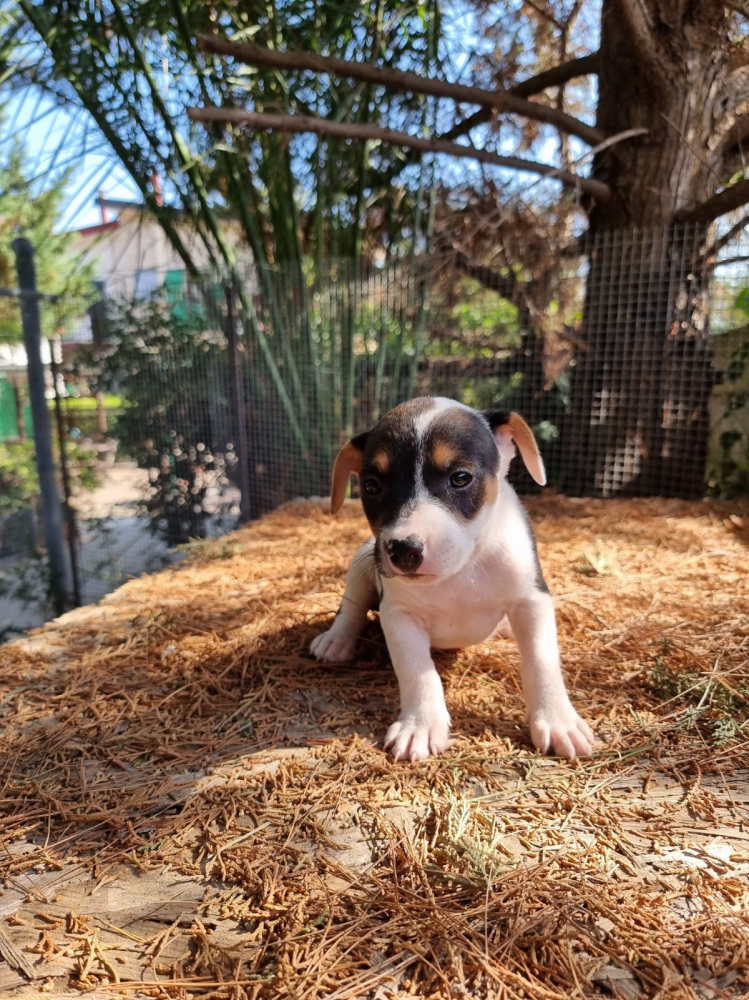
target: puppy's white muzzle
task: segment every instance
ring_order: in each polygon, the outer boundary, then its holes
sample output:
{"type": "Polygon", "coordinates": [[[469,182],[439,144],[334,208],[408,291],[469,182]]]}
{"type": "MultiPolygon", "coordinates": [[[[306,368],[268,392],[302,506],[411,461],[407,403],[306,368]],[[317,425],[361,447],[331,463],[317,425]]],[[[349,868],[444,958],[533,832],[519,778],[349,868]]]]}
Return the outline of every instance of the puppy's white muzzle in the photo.
{"type": "Polygon", "coordinates": [[[451,576],[462,569],[471,556],[475,543],[471,527],[461,524],[445,506],[429,500],[422,500],[407,516],[381,532],[378,541],[379,558],[387,575],[416,582],[428,582],[451,576]]]}

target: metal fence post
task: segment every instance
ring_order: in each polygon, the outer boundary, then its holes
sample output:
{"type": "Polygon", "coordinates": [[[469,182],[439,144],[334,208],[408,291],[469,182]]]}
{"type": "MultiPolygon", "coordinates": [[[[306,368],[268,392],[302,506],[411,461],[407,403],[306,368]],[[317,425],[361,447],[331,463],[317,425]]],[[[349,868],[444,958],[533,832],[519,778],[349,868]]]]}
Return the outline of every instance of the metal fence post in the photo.
{"type": "Polygon", "coordinates": [[[229,352],[230,374],[230,403],[236,438],[236,452],[238,463],[238,483],[241,495],[239,521],[244,524],[251,519],[250,488],[250,477],[245,395],[244,388],[242,356],[239,340],[239,328],[235,290],[232,283],[226,283],[225,290],[227,313],[226,329],[229,352]]]}
{"type": "Polygon", "coordinates": [[[73,603],[76,608],[81,606],[81,595],[77,545],[79,540],[77,523],[74,509],[71,502],[72,496],[70,474],[67,461],[66,446],[67,435],[65,431],[61,400],[57,382],[61,377],[59,365],[55,357],[55,346],[51,337],[48,341],[50,353],[50,369],[53,377],[56,421],[59,448],[65,522],[67,527],[67,538],[72,584],[73,603]]]}
{"type": "Polygon", "coordinates": [[[29,390],[46,547],[49,563],[50,594],[56,614],[62,614],[70,604],[69,572],[65,551],[61,505],[58,490],[52,443],[51,429],[46,397],[45,372],[41,354],[41,329],[33,246],[26,238],[18,238],[12,242],[20,291],[20,303],[24,341],[27,358],[29,390]]]}

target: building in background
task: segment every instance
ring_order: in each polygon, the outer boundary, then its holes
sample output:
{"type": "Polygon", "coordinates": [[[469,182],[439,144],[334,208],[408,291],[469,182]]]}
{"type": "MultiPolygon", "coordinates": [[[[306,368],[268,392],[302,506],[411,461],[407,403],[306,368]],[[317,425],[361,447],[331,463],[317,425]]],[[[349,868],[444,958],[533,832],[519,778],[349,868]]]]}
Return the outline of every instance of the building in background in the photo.
{"type": "MultiPolygon", "coordinates": [[[[101,223],[77,230],[70,245],[71,254],[85,263],[94,264],[95,282],[103,299],[111,298],[129,300],[145,299],[163,286],[172,301],[199,301],[199,288],[188,277],[184,262],[144,203],[110,199],[101,190],[95,202],[101,211],[101,223]]],[[[210,258],[203,241],[187,218],[182,223],[177,215],[175,226],[187,250],[201,272],[209,272],[211,268],[210,258]]],[[[102,310],[95,307],[63,337],[63,346],[69,347],[97,339],[97,326],[102,310]]],[[[253,274],[252,255],[243,240],[240,226],[230,219],[223,222],[224,237],[232,248],[243,272],[253,274]]],[[[160,181],[154,176],[153,186],[160,200],[160,181]]]]}

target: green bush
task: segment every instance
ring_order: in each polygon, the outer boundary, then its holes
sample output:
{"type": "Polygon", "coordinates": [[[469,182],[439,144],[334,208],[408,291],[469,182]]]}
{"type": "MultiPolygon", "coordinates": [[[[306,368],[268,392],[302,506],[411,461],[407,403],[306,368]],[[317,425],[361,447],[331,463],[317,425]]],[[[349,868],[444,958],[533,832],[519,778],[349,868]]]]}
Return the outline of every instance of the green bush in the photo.
{"type": "Polygon", "coordinates": [[[27,441],[12,443],[0,441],[0,516],[6,516],[28,508],[35,502],[39,492],[39,486],[34,455],[33,443],[27,441]]]}
{"type": "MultiPolygon", "coordinates": [[[[8,516],[35,506],[39,496],[39,486],[33,441],[0,442],[0,516],[8,516]]],[[[94,488],[99,482],[97,458],[95,453],[78,447],[71,442],[67,442],[65,452],[68,462],[73,493],[94,488]]],[[[59,466],[59,449],[56,449],[55,459],[59,466]]]]}
{"type": "Polygon", "coordinates": [[[85,371],[93,388],[117,393],[121,405],[111,430],[119,445],[119,452],[133,457],[150,478],[143,504],[154,530],[162,532],[170,547],[204,536],[212,501],[227,483],[227,465],[235,464],[227,391],[228,371],[224,337],[220,331],[207,329],[204,317],[175,314],[163,293],[156,293],[148,302],[109,303],[107,347],[79,355],[80,370],[85,371]]]}

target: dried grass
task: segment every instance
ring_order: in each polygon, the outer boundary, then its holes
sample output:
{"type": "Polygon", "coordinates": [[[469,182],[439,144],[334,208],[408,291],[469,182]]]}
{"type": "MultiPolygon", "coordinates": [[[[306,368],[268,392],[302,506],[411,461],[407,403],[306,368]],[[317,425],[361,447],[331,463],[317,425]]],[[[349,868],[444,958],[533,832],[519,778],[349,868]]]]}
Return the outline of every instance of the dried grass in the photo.
{"type": "Polygon", "coordinates": [[[554,998],[593,995],[679,997],[745,996],[749,987],[749,725],[749,508],[677,501],[576,501],[548,496],[530,503],[547,578],[556,600],[563,657],[573,699],[603,742],[595,756],[572,765],[536,756],[525,733],[514,644],[499,640],[455,654],[437,654],[454,723],[454,743],[444,758],[415,765],[391,762],[378,744],[397,706],[397,690],[378,625],[372,622],[353,666],[331,667],[312,663],[305,650],[336,608],[350,555],[368,531],[354,503],[335,521],[311,503],[295,503],[224,540],[196,545],[186,565],[128,583],[96,608],[83,609],[0,651],[3,737],[0,807],[6,886],[23,885],[24,874],[81,862],[100,880],[114,879],[122,862],[148,872],[169,869],[205,882],[206,891],[181,958],[160,959],[178,924],[142,946],[161,982],[121,981],[85,915],[63,930],[80,957],[72,985],[105,995],[336,998],[408,996],[554,998]],[[233,944],[215,928],[232,925],[233,944]]]}

